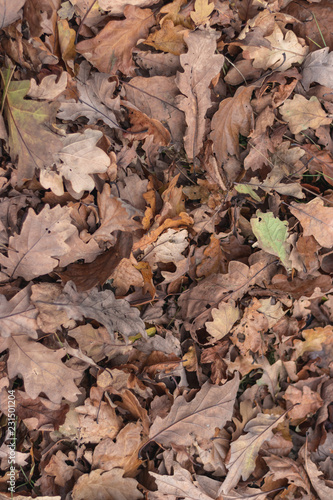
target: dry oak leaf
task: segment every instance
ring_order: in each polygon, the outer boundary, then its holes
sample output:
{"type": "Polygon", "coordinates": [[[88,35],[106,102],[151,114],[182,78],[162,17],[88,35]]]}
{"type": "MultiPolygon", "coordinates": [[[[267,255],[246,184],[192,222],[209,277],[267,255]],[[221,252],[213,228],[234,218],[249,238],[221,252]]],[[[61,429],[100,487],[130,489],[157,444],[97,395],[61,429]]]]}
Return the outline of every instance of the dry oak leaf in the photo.
{"type": "Polygon", "coordinates": [[[123,469],[127,477],[132,477],[136,475],[138,467],[140,466],[142,462],[138,457],[138,453],[141,443],[141,437],[142,427],[140,422],[134,423],[131,422],[121,429],[116,438],[116,442],[109,438],[103,439],[96,447],[93,454],[92,467],[94,469],[112,470],[117,467],[119,467],[123,469]]]}
{"type": "Polygon", "coordinates": [[[116,413],[115,408],[111,407],[106,401],[98,401],[87,398],[84,402],[84,406],[77,406],[75,409],[79,416],[78,421],[78,426],[80,429],[80,438],[83,442],[90,443],[99,443],[104,438],[114,439],[117,435],[122,425],[122,420],[116,413]]]}
{"type": "Polygon", "coordinates": [[[220,302],[218,309],[213,309],[212,312],[213,321],[209,322],[206,322],[205,326],[208,332],[214,339],[214,341],[218,341],[228,334],[235,322],[240,318],[240,314],[239,309],[235,306],[235,302],[231,301],[228,303],[220,302]]]}
{"type": "Polygon", "coordinates": [[[144,44],[154,47],[154,49],[169,53],[176,55],[183,54],[186,50],[186,46],[184,40],[184,35],[189,31],[180,25],[175,25],[171,19],[166,19],[163,23],[161,29],[154,32],[145,40],[144,44]]]}
{"type": "Polygon", "coordinates": [[[109,21],[103,29],[98,34],[95,38],[79,42],[76,47],[77,52],[81,54],[93,65],[101,72],[115,74],[117,70],[128,76],[135,76],[135,67],[132,58],[132,51],[138,41],[139,40],[147,37],[149,29],[154,25],[155,21],[153,13],[150,9],[144,9],[131,5],[127,5],[124,9],[125,20],[119,20],[109,21]]]}
{"type": "Polygon", "coordinates": [[[293,134],[297,134],[303,130],[310,128],[315,130],[321,126],[331,124],[332,119],[328,117],[326,113],[323,109],[317,97],[312,96],[309,100],[297,93],[292,100],[288,99],[279,109],[284,121],[288,123],[290,130],[293,134]]]}
{"type": "Polygon", "coordinates": [[[3,0],[0,5],[0,30],[8,26],[21,17],[22,13],[21,8],[25,5],[26,0],[3,0]]]}
{"type": "Polygon", "coordinates": [[[229,155],[234,155],[239,158],[239,135],[248,136],[253,128],[254,124],[254,117],[252,108],[250,102],[254,86],[242,87],[238,88],[234,96],[223,100],[220,104],[218,111],[214,115],[212,121],[212,131],[209,137],[213,140],[214,146],[214,150],[219,166],[227,159],[229,155]]]}
{"type": "Polygon", "coordinates": [[[70,481],[73,475],[75,469],[75,465],[69,465],[71,461],[74,464],[76,460],[76,455],[73,451],[69,451],[68,456],[59,449],[56,454],[51,456],[50,460],[44,469],[47,475],[54,477],[55,484],[64,487],[66,483],[70,481]]]}
{"type": "Polygon", "coordinates": [[[293,343],[296,348],[296,356],[297,358],[304,355],[306,352],[313,353],[321,353],[326,350],[331,349],[333,342],[333,327],[330,325],[328,325],[323,328],[319,327],[302,331],[302,335],[305,341],[297,340],[293,343]]]}
{"type": "Polygon", "coordinates": [[[253,67],[263,69],[275,69],[280,72],[285,71],[291,67],[295,63],[302,63],[309,50],[303,39],[298,39],[294,32],[288,29],[284,35],[278,24],[275,24],[274,29],[271,35],[264,37],[270,44],[270,47],[260,46],[242,46],[244,52],[243,53],[245,59],[253,59],[253,67]]]}
{"type": "Polygon", "coordinates": [[[135,139],[142,140],[151,135],[153,139],[153,143],[162,146],[167,146],[170,142],[171,137],[169,131],[157,120],[153,118],[149,118],[146,114],[137,109],[123,102],[122,104],[128,109],[128,115],[131,125],[132,126],[126,130],[128,134],[135,133],[135,139]]]}
{"type": "Polygon", "coordinates": [[[258,309],[262,306],[258,299],[253,298],[250,306],[246,308],[243,316],[240,322],[233,330],[231,340],[238,348],[241,355],[246,356],[248,352],[257,353],[261,356],[266,352],[267,348],[263,335],[268,329],[268,321],[265,315],[259,312],[258,309]]]}
{"type": "Polygon", "coordinates": [[[177,72],[176,84],[183,95],[178,97],[178,107],[184,111],[187,124],[187,128],[184,143],[187,157],[191,160],[197,156],[202,146],[206,131],[206,112],[211,106],[211,100],[210,96],[211,92],[209,87],[213,78],[219,74],[224,62],[224,56],[220,54],[216,54],[216,42],[218,35],[213,29],[200,29],[196,31],[187,33],[184,37],[185,42],[188,47],[188,52],[180,56],[180,61],[184,71],[183,73],[177,72]]]}
{"type": "Polygon", "coordinates": [[[141,224],[132,218],[138,214],[137,210],[117,197],[111,195],[111,188],[109,184],[105,184],[102,193],[97,193],[97,202],[99,210],[100,222],[100,226],[93,234],[88,236],[98,241],[111,241],[114,245],[115,241],[115,237],[110,234],[117,230],[132,232],[141,228],[141,224]]]}
{"type": "Polygon", "coordinates": [[[173,476],[157,474],[153,472],[148,472],[155,480],[159,492],[162,496],[156,498],[167,498],[174,499],[179,497],[188,500],[212,500],[213,497],[209,496],[202,490],[197,482],[193,482],[191,474],[189,471],[181,467],[178,463],[174,462],[173,467],[173,476]]]}
{"type": "Polygon", "coordinates": [[[307,473],[313,487],[321,500],[326,500],[331,497],[332,493],[332,487],[327,486],[325,483],[324,478],[320,479],[318,478],[323,475],[322,471],[318,469],[315,463],[310,459],[310,455],[307,449],[306,445],[300,452],[303,459],[304,459],[305,469],[307,473]]]}
{"type": "Polygon", "coordinates": [[[56,114],[59,104],[55,102],[50,103],[24,99],[28,92],[30,87],[30,81],[12,81],[9,83],[10,74],[9,70],[2,69],[1,75],[4,86],[7,86],[5,111],[7,119],[9,131],[9,140],[8,144],[13,162],[18,158],[18,184],[21,185],[26,180],[32,179],[36,168],[42,168],[52,162],[53,154],[57,152],[61,149],[61,142],[55,133],[50,131],[52,123],[55,122],[56,114]]]}
{"type": "Polygon", "coordinates": [[[37,327],[37,323],[36,319],[38,311],[30,301],[30,297],[31,285],[29,285],[21,290],[9,301],[7,301],[5,295],[0,294],[0,325],[1,337],[9,337],[13,335],[24,335],[36,339],[38,336],[36,331],[37,327]]]}
{"type": "Polygon", "coordinates": [[[289,385],[283,397],[287,402],[287,408],[291,408],[289,411],[288,416],[291,420],[291,425],[298,425],[304,421],[308,416],[316,413],[318,409],[322,407],[323,403],[322,399],[318,393],[312,390],[307,386],[305,386],[300,389],[294,386],[289,385]]]}
{"type": "Polygon", "coordinates": [[[77,92],[78,90],[77,100],[66,100],[60,103],[60,107],[58,112],[57,117],[64,120],[76,120],[78,117],[83,116],[88,119],[88,124],[94,124],[99,120],[103,120],[105,124],[112,128],[119,128],[115,112],[116,113],[120,112],[120,96],[114,97],[114,92],[117,85],[116,81],[109,81],[110,75],[101,73],[94,73],[92,77],[88,79],[86,83],[77,82],[77,92]]]}
{"type": "Polygon", "coordinates": [[[27,96],[33,99],[53,100],[58,96],[66,89],[67,85],[68,77],[68,73],[64,71],[59,78],[56,74],[47,75],[38,86],[34,78],[30,80],[30,88],[27,96]]]}
{"type": "Polygon", "coordinates": [[[175,25],[184,25],[185,23],[184,14],[183,16],[180,12],[183,5],[187,3],[187,0],[174,0],[168,4],[161,7],[160,12],[162,14],[167,14],[160,20],[160,25],[164,25],[162,24],[169,19],[172,20],[175,25]]]}
{"type": "Polygon", "coordinates": [[[186,229],[183,229],[179,231],[173,229],[169,229],[160,236],[154,244],[148,246],[144,251],[144,255],[143,260],[153,266],[160,262],[165,263],[171,262],[175,263],[184,259],[184,255],[182,254],[188,246],[188,233],[186,229]]]}
{"type": "Polygon", "coordinates": [[[144,7],[148,7],[157,3],[160,0],[98,0],[98,4],[101,9],[107,12],[111,12],[112,15],[116,15],[123,14],[125,9],[126,5],[133,5],[140,8],[144,7]]]}
{"type": "Polygon", "coordinates": [[[61,360],[66,354],[65,349],[52,350],[39,343],[28,338],[27,336],[20,334],[7,339],[1,342],[0,350],[9,349],[9,356],[7,364],[8,368],[8,375],[10,379],[14,379],[17,375],[23,378],[25,390],[28,396],[33,399],[37,398],[40,393],[44,393],[53,403],[61,403],[62,397],[73,402],[77,400],[77,396],[81,393],[74,382],[74,380],[82,376],[81,372],[67,367],[61,360]]]}
{"type": "Polygon", "coordinates": [[[137,488],[138,482],[132,478],[123,478],[124,470],[120,468],[115,468],[106,472],[100,469],[96,469],[89,474],[85,474],[79,478],[72,491],[72,500],[85,500],[89,499],[104,500],[138,500],[144,498],[137,488]]]}
{"type": "Polygon", "coordinates": [[[45,282],[32,285],[31,301],[36,307],[38,312],[37,323],[39,329],[46,333],[55,333],[63,327],[66,328],[72,328],[76,325],[74,321],[69,319],[67,315],[64,311],[54,314],[54,306],[51,304],[62,294],[62,285],[55,283],[49,283],[45,282]]]}
{"type": "Polygon", "coordinates": [[[329,52],[329,47],[324,47],[324,48],[310,53],[306,58],[303,64],[302,71],[302,78],[301,82],[306,91],[308,91],[312,82],[316,82],[323,86],[333,88],[333,52],[329,52]]]}
{"type": "Polygon", "coordinates": [[[272,477],[275,481],[283,479],[283,480],[287,479],[288,483],[302,488],[307,491],[311,488],[305,472],[302,466],[298,464],[293,460],[287,457],[283,457],[272,454],[274,455],[267,457],[263,457],[268,466],[270,470],[266,475],[266,477],[272,477]]]}
{"type": "Polygon", "coordinates": [[[234,404],[239,385],[239,377],[237,373],[233,379],[222,386],[213,385],[208,381],[204,384],[191,402],[187,402],[182,395],[176,398],[168,416],[164,419],[157,417],[151,427],[149,435],[149,442],[154,441],[164,446],[170,446],[171,443],[184,446],[190,446],[193,442],[194,436],[198,439],[210,439],[214,437],[216,427],[222,428],[228,420],[232,417],[234,404]]]}
{"type": "Polygon", "coordinates": [[[95,288],[88,292],[78,293],[73,282],[68,282],[65,286],[62,295],[53,302],[56,311],[65,311],[69,318],[81,321],[84,317],[94,319],[106,327],[113,340],[115,332],[119,332],[125,339],[139,333],[145,338],[147,338],[144,324],[137,309],[131,307],[127,301],[122,299],[116,299],[112,291],[110,290],[99,291],[95,288]]]}
{"type": "Polygon", "coordinates": [[[295,202],[291,202],[292,208],[289,209],[293,215],[299,220],[302,226],[304,236],[313,236],[320,245],[326,248],[329,248],[333,246],[333,207],[324,207],[324,201],[317,197],[305,204],[299,204],[295,202]]]}
{"type": "Polygon", "coordinates": [[[97,142],[102,138],[103,134],[100,130],[86,129],[83,134],[79,133],[69,134],[61,139],[63,147],[59,152],[53,155],[55,165],[53,165],[40,171],[40,182],[45,189],[49,188],[58,196],[64,195],[63,178],[70,182],[72,188],[75,193],[81,194],[85,191],[92,191],[95,187],[95,182],[92,175],[106,172],[110,164],[110,158],[102,149],[96,146],[97,142]]]}
{"type": "Polygon", "coordinates": [[[215,7],[214,3],[209,3],[209,0],[196,0],[194,6],[194,12],[191,12],[190,15],[196,26],[203,24],[207,22],[215,7]]]}
{"type": "Polygon", "coordinates": [[[65,254],[70,250],[66,240],[75,233],[77,233],[76,227],[71,223],[70,214],[70,208],[58,205],[53,208],[46,204],[43,209],[38,215],[30,208],[19,235],[11,236],[9,239],[8,258],[0,254],[0,262],[3,267],[3,271],[11,278],[22,277],[27,281],[46,274],[52,271],[58,264],[57,258],[65,254]]]}
{"type": "Polygon", "coordinates": [[[255,468],[255,462],[262,444],[273,436],[273,430],[279,423],[283,421],[285,417],[285,413],[278,418],[274,415],[259,413],[255,418],[251,420],[245,425],[244,430],[247,434],[241,436],[235,441],[231,443],[231,447],[229,453],[229,459],[226,465],[228,469],[228,473],[218,493],[226,496],[233,487],[235,487],[238,483],[241,476],[243,481],[247,480],[255,468]]]}

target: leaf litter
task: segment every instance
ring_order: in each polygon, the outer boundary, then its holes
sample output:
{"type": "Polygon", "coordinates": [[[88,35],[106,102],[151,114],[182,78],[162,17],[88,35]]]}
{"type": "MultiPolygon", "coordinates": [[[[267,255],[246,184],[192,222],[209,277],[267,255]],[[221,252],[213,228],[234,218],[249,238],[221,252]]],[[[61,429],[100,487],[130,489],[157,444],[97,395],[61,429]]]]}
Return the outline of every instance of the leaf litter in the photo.
{"type": "Polygon", "coordinates": [[[39,498],[63,500],[210,499],[328,499],[333,488],[332,448],[333,444],[333,285],[333,212],[332,69],[331,4],[326,1],[280,1],[175,0],[5,0],[0,4],[1,54],[0,277],[1,411],[2,430],[0,498],[39,498]],[[10,443],[16,442],[15,487],[8,488],[10,443]],[[16,396],[14,435],[8,425],[8,390],[16,396]]]}

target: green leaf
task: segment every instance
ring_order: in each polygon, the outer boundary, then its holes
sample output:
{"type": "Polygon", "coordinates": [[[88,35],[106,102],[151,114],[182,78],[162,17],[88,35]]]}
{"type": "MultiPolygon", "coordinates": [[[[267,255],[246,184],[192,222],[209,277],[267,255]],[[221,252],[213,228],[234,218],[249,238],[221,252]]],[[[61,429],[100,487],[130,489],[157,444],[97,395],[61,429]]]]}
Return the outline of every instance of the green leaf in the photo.
{"type": "Polygon", "coordinates": [[[35,171],[35,167],[41,169],[53,163],[53,154],[61,149],[62,145],[57,135],[50,130],[53,121],[55,122],[56,114],[59,104],[55,102],[50,103],[24,99],[30,88],[30,81],[12,81],[8,84],[10,77],[10,71],[6,69],[1,69],[1,76],[4,86],[7,91],[5,95],[5,111],[9,132],[9,141],[8,141],[11,157],[14,163],[18,157],[18,184],[22,185],[24,181],[33,178],[35,171]]]}
{"type": "Polygon", "coordinates": [[[261,200],[261,199],[257,193],[256,194],[254,190],[251,186],[244,184],[238,184],[234,186],[237,192],[250,195],[254,200],[260,202],[261,200]]]}
{"type": "Polygon", "coordinates": [[[274,217],[273,213],[270,212],[264,213],[258,210],[256,214],[256,218],[250,219],[252,230],[258,241],[255,244],[268,253],[269,253],[278,257],[287,270],[291,270],[291,262],[289,258],[290,252],[290,245],[286,241],[288,237],[288,223],[279,219],[274,217]]]}

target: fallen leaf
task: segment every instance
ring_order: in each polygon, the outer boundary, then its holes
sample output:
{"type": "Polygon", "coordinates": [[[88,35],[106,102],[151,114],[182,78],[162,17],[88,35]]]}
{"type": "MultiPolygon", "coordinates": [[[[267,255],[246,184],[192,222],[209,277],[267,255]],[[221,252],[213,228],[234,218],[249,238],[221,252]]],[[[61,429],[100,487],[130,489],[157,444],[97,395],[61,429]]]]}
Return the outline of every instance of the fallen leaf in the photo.
{"type": "Polygon", "coordinates": [[[289,270],[291,269],[290,252],[290,244],[287,243],[288,233],[288,225],[287,221],[282,221],[274,216],[272,212],[268,212],[264,213],[258,210],[256,213],[257,217],[251,219],[251,226],[254,234],[258,241],[255,245],[259,247],[268,253],[279,257],[283,265],[289,270]]]}
{"type": "Polygon", "coordinates": [[[332,87],[333,85],[333,53],[329,51],[329,47],[325,47],[309,54],[306,58],[303,64],[303,69],[302,78],[301,82],[306,91],[308,91],[311,83],[316,82],[323,86],[332,87]]]}
{"type": "Polygon", "coordinates": [[[211,105],[210,92],[209,86],[213,78],[218,74],[222,67],[224,62],[224,57],[219,54],[215,54],[217,35],[215,31],[211,30],[200,30],[186,34],[184,37],[188,50],[186,54],[180,56],[180,62],[184,70],[184,73],[177,73],[176,82],[183,96],[179,97],[179,106],[185,113],[187,128],[184,142],[187,155],[190,160],[196,157],[201,149],[206,132],[206,112],[211,105]]]}
{"type": "Polygon", "coordinates": [[[333,207],[324,207],[324,201],[317,197],[305,204],[299,204],[292,201],[290,210],[293,215],[300,221],[303,229],[303,236],[313,236],[320,245],[324,247],[329,248],[333,246],[333,207]]]}
{"type": "Polygon", "coordinates": [[[174,55],[179,55],[185,53],[186,47],[184,40],[184,35],[189,31],[180,25],[175,25],[171,19],[166,19],[163,23],[160,30],[158,30],[151,34],[149,36],[145,41],[145,44],[153,47],[154,49],[173,54],[174,55]]]}
{"type": "Polygon", "coordinates": [[[86,443],[99,443],[104,438],[114,439],[117,435],[122,425],[122,420],[116,413],[115,408],[110,406],[109,404],[104,401],[97,401],[90,398],[87,398],[82,406],[78,406],[74,409],[78,414],[78,426],[80,429],[80,436],[82,441],[86,443]]]}
{"type": "Polygon", "coordinates": [[[129,106],[124,103],[123,105],[128,108],[129,119],[132,126],[126,131],[130,134],[135,133],[135,138],[141,140],[147,137],[147,135],[151,135],[153,138],[153,143],[157,144],[161,146],[167,146],[170,142],[170,134],[168,130],[157,120],[149,117],[140,111],[129,106]]]}
{"type": "Polygon", "coordinates": [[[132,478],[123,478],[124,471],[118,467],[107,472],[100,469],[94,470],[88,474],[82,475],[78,480],[73,489],[72,496],[73,500],[85,500],[88,498],[99,498],[105,500],[138,500],[144,497],[137,488],[138,482],[132,478]]]}
{"type": "Polygon", "coordinates": [[[31,285],[28,286],[19,291],[10,301],[7,301],[4,295],[0,294],[0,319],[1,337],[9,337],[13,335],[21,335],[23,334],[35,339],[37,338],[37,323],[36,319],[38,311],[31,303],[30,300],[31,285]]]}
{"type": "Polygon", "coordinates": [[[225,496],[237,484],[241,476],[243,481],[247,480],[255,468],[255,462],[262,444],[273,436],[273,430],[285,417],[285,413],[277,418],[273,415],[259,413],[256,417],[249,421],[244,428],[246,434],[241,436],[231,444],[229,459],[227,465],[228,473],[218,493],[225,496]]]}
{"type": "Polygon", "coordinates": [[[52,162],[54,153],[58,152],[61,148],[61,143],[56,134],[50,131],[55,120],[58,107],[58,103],[39,102],[25,99],[30,87],[30,81],[9,81],[10,73],[8,69],[2,69],[1,74],[2,80],[5,86],[8,85],[5,110],[8,123],[9,133],[9,141],[8,141],[10,152],[13,158],[18,158],[18,182],[22,185],[25,181],[33,178],[36,168],[42,168],[48,165],[52,162]]]}
{"type": "Polygon", "coordinates": [[[287,402],[287,409],[289,409],[288,415],[291,420],[292,425],[299,425],[307,418],[309,414],[315,414],[318,409],[322,407],[323,401],[319,394],[306,386],[302,388],[302,390],[294,386],[289,385],[287,388],[283,397],[287,402]]]}
{"type": "Polygon", "coordinates": [[[203,24],[207,22],[215,7],[214,3],[209,3],[208,4],[209,0],[196,0],[194,6],[194,12],[191,12],[191,17],[194,22],[197,26],[203,24]]]}
{"type": "Polygon", "coordinates": [[[51,459],[45,468],[45,472],[50,476],[53,476],[57,485],[64,487],[71,479],[74,473],[75,466],[69,465],[68,462],[72,462],[75,463],[76,454],[72,451],[69,452],[68,456],[64,454],[61,450],[58,450],[56,454],[51,457],[51,459]]]}
{"type": "Polygon", "coordinates": [[[164,419],[157,417],[150,429],[149,437],[149,441],[155,441],[161,445],[168,446],[172,443],[179,445],[187,446],[192,443],[193,435],[200,439],[211,439],[214,435],[215,427],[223,427],[224,423],[231,418],[233,410],[234,401],[238,389],[239,381],[237,374],[232,381],[228,382],[222,386],[215,386],[207,382],[202,386],[200,390],[192,401],[188,403],[182,396],[177,397],[168,416],[164,419]]]}
{"type": "Polygon", "coordinates": [[[297,134],[304,130],[311,128],[315,130],[321,126],[330,124],[331,120],[321,106],[319,100],[313,95],[309,100],[302,96],[303,95],[296,94],[292,100],[288,99],[279,109],[280,112],[284,120],[288,123],[290,130],[293,134],[297,134]]]}
{"type": "Polygon", "coordinates": [[[0,10],[1,28],[2,29],[8,26],[18,19],[23,15],[21,10],[27,0],[4,0],[0,6],[0,10]]]}
{"type": "Polygon", "coordinates": [[[214,114],[211,125],[212,130],[210,137],[214,144],[214,150],[219,166],[227,159],[229,155],[234,155],[239,158],[239,135],[248,136],[253,127],[254,119],[253,111],[250,102],[254,86],[242,87],[238,88],[234,96],[224,99],[220,104],[218,111],[214,114]]]}
{"type": "Polygon", "coordinates": [[[68,80],[68,73],[63,72],[60,77],[52,74],[47,76],[37,85],[36,81],[33,79],[30,80],[30,87],[27,96],[34,99],[47,100],[52,100],[59,96],[66,89],[68,80]]]}
{"type": "Polygon", "coordinates": [[[21,230],[20,234],[9,238],[8,258],[0,254],[0,262],[3,267],[3,271],[11,278],[21,276],[28,281],[38,276],[51,272],[58,264],[57,258],[65,254],[69,249],[66,240],[78,230],[71,223],[69,207],[60,207],[59,205],[50,209],[49,205],[45,205],[43,209],[38,215],[30,208],[27,216],[21,230]]]}
{"type": "Polygon", "coordinates": [[[296,348],[296,357],[304,356],[303,355],[308,352],[320,353],[324,350],[325,346],[329,349],[333,339],[333,329],[331,325],[328,325],[323,328],[319,327],[312,329],[303,330],[302,335],[305,340],[304,342],[300,340],[296,340],[294,344],[296,348]]]}
{"type": "Polygon", "coordinates": [[[220,302],[218,309],[212,309],[212,313],[213,321],[205,324],[207,330],[214,339],[216,341],[221,339],[227,335],[236,321],[240,318],[240,314],[239,310],[232,301],[228,302],[230,303],[220,302]]]}
{"type": "Polygon", "coordinates": [[[239,323],[233,330],[231,340],[238,348],[241,355],[246,356],[249,352],[256,353],[261,356],[267,352],[267,344],[265,341],[264,333],[268,331],[268,321],[264,314],[260,313],[258,310],[262,304],[255,297],[250,305],[250,306],[245,309],[244,314],[239,323]]]}
{"type": "Polygon", "coordinates": [[[153,12],[149,9],[141,9],[133,5],[127,5],[124,9],[125,20],[119,20],[109,21],[105,27],[92,39],[79,42],[76,46],[77,52],[81,54],[101,72],[108,73],[116,73],[117,69],[127,76],[135,76],[133,60],[132,59],[132,51],[139,40],[147,37],[149,28],[155,23],[153,12]]]}
{"type": "Polygon", "coordinates": [[[188,232],[184,229],[177,231],[173,229],[167,229],[157,240],[154,244],[146,247],[144,251],[144,255],[143,259],[152,266],[157,265],[155,264],[161,262],[165,263],[172,262],[176,263],[184,259],[184,255],[182,254],[188,246],[188,232]]]}
{"type": "Polygon", "coordinates": [[[126,5],[134,5],[141,8],[153,5],[159,2],[157,0],[99,0],[98,3],[100,8],[106,12],[110,11],[112,15],[116,15],[123,14],[125,9],[126,5]]]}

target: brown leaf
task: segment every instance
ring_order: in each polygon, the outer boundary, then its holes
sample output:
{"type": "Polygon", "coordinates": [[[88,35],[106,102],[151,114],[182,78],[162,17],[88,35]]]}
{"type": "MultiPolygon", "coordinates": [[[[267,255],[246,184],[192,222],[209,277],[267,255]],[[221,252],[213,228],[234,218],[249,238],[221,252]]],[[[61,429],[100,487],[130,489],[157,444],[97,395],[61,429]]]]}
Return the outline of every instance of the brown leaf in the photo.
{"type": "Polygon", "coordinates": [[[132,132],[136,134],[134,138],[141,140],[145,138],[149,135],[153,135],[153,142],[161,146],[167,146],[170,141],[170,134],[168,130],[157,120],[149,117],[140,111],[129,106],[124,103],[122,104],[129,109],[129,118],[132,126],[127,130],[128,134],[132,132]]]}
{"type": "Polygon", "coordinates": [[[298,425],[304,421],[309,415],[316,413],[318,409],[322,407],[323,401],[319,394],[306,386],[301,390],[294,386],[289,385],[287,388],[283,397],[287,402],[287,408],[291,408],[289,411],[288,415],[291,419],[293,425],[298,425]]]}
{"type": "Polygon", "coordinates": [[[309,100],[297,93],[292,100],[288,99],[279,109],[280,112],[284,120],[288,123],[290,130],[293,134],[297,134],[306,129],[311,128],[315,130],[321,126],[331,124],[331,119],[323,109],[317,97],[312,96],[309,100]]]}
{"type": "Polygon", "coordinates": [[[301,222],[304,236],[313,236],[321,246],[329,248],[333,246],[333,207],[325,207],[323,200],[317,197],[307,203],[301,205],[294,202],[291,203],[292,207],[290,210],[293,215],[301,222]]]}
{"type": "Polygon", "coordinates": [[[95,38],[82,41],[77,44],[76,49],[82,55],[101,72],[108,73],[114,73],[118,70],[129,76],[135,76],[132,55],[132,51],[139,39],[146,38],[150,27],[155,23],[154,16],[150,9],[141,9],[133,5],[127,5],[124,9],[125,20],[119,20],[109,21],[105,27],[101,30],[95,38]]]}
{"type": "Polygon", "coordinates": [[[158,50],[176,55],[184,54],[186,48],[184,40],[184,35],[189,31],[180,25],[175,25],[171,19],[166,19],[163,23],[161,29],[154,32],[146,39],[144,43],[153,47],[158,50]]]}
{"type": "Polygon", "coordinates": [[[122,259],[129,258],[133,243],[133,239],[131,234],[127,232],[120,232],[115,245],[105,252],[97,257],[92,263],[86,264],[71,264],[65,271],[57,273],[65,284],[69,281],[75,282],[76,287],[79,292],[89,290],[99,284],[102,286],[119,264],[122,259]]]}
{"type": "Polygon", "coordinates": [[[19,418],[24,421],[24,423],[29,430],[35,430],[39,429],[45,431],[59,430],[59,426],[63,424],[69,408],[68,404],[56,404],[51,402],[45,398],[41,398],[31,399],[24,391],[16,391],[16,411],[19,418]]]}
{"type": "Polygon", "coordinates": [[[193,435],[200,439],[211,439],[214,435],[215,427],[223,427],[225,422],[230,419],[232,415],[234,402],[238,388],[239,382],[239,378],[237,374],[232,381],[228,382],[222,386],[215,386],[207,382],[202,386],[200,390],[192,401],[188,403],[182,396],[177,397],[168,416],[164,419],[157,417],[150,429],[149,437],[149,441],[155,441],[164,446],[168,446],[172,443],[179,445],[189,446],[192,443],[193,435]]]}
{"type": "Polygon", "coordinates": [[[117,435],[122,425],[122,420],[116,413],[115,408],[112,407],[104,401],[99,401],[89,398],[88,397],[85,401],[83,406],[77,406],[75,409],[79,416],[80,437],[83,442],[92,443],[99,443],[102,438],[107,438],[114,439],[117,435]]]}
{"type": "Polygon", "coordinates": [[[105,500],[138,500],[144,497],[137,488],[138,483],[135,479],[123,477],[124,471],[118,467],[107,472],[100,469],[93,470],[90,474],[85,474],[81,476],[75,485],[72,494],[73,500],[85,500],[89,498],[99,498],[105,500]]]}
{"type": "Polygon", "coordinates": [[[242,87],[238,88],[234,96],[224,99],[220,104],[218,111],[214,114],[211,125],[212,131],[209,137],[213,140],[214,146],[214,151],[216,155],[219,166],[228,158],[228,155],[235,155],[238,159],[239,155],[239,134],[245,136],[249,135],[253,126],[254,117],[250,102],[254,86],[248,87],[242,87]]]}
{"type": "Polygon", "coordinates": [[[203,30],[192,32],[185,35],[184,39],[188,47],[188,52],[180,57],[181,64],[184,69],[184,73],[177,73],[176,82],[178,87],[183,95],[179,99],[179,106],[185,113],[187,125],[187,129],[184,141],[187,157],[191,160],[197,156],[202,146],[206,133],[206,112],[211,105],[210,92],[210,84],[213,78],[219,74],[224,62],[224,57],[220,54],[216,54],[216,42],[218,35],[214,30],[203,30]]]}
{"type": "Polygon", "coordinates": [[[31,304],[30,299],[31,285],[29,285],[21,290],[9,301],[7,301],[4,295],[0,294],[0,319],[1,337],[9,337],[13,335],[21,335],[23,334],[35,339],[38,337],[36,329],[37,329],[37,323],[36,319],[38,312],[36,308],[31,304]]]}

